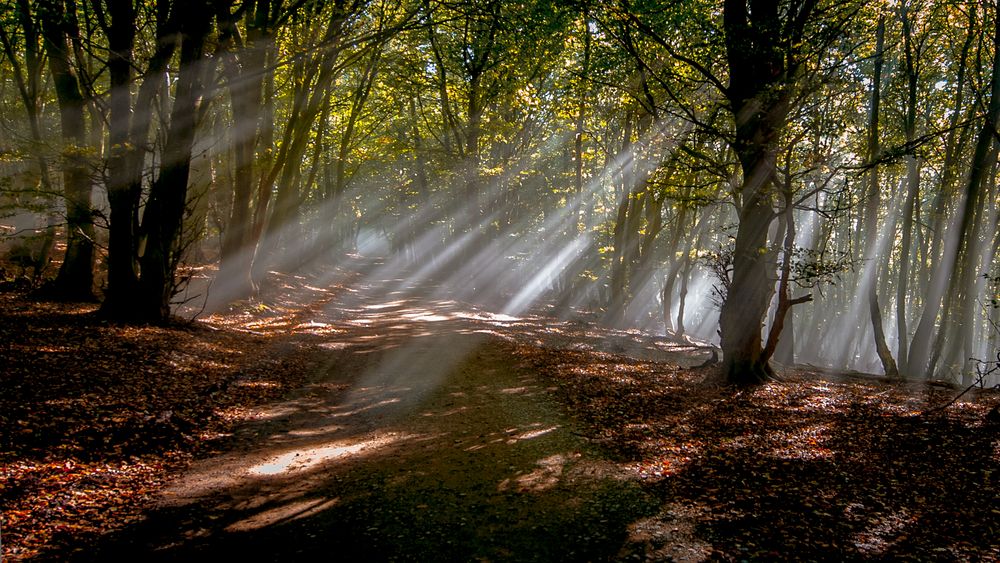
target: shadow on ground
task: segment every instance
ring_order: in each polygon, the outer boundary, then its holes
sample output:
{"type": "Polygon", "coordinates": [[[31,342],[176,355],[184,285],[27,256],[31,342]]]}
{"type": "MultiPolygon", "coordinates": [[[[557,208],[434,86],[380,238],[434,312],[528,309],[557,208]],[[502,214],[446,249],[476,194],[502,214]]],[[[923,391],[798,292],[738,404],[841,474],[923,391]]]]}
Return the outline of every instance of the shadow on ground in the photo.
{"type": "Polygon", "coordinates": [[[437,304],[432,315],[399,302],[347,314],[330,323],[309,321],[331,329],[312,343],[328,350],[329,360],[308,385],[288,400],[261,410],[233,436],[231,453],[201,461],[164,492],[156,508],[140,523],[104,540],[94,552],[79,554],[78,560],[177,560],[210,558],[284,561],[310,559],[355,561],[364,560],[464,561],[475,560],[568,561],[640,558],[641,546],[629,542],[630,524],[658,509],[658,504],[602,457],[573,427],[533,373],[514,366],[510,346],[492,334],[482,319],[463,319],[437,304]]]}

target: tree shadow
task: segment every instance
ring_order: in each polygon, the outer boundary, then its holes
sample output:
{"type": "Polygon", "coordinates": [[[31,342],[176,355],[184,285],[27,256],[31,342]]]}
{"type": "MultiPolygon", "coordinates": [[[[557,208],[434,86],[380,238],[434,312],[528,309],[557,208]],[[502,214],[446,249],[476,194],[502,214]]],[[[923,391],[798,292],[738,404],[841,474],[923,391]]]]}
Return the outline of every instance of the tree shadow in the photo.
{"type": "Polygon", "coordinates": [[[1000,501],[995,476],[999,453],[996,428],[981,424],[987,406],[970,404],[944,416],[915,416],[928,405],[915,405],[913,392],[905,386],[856,380],[834,381],[797,376],[750,391],[677,384],[691,373],[665,372],[637,363],[628,378],[618,364],[603,370],[591,364],[590,375],[573,375],[575,367],[562,367],[559,377],[568,378],[569,403],[577,406],[594,428],[607,430],[601,439],[612,445],[622,462],[635,468],[635,478],[663,502],[659,514],[642,524],[657,533],[647,534],[647,555],[654,560],[690,559],[757,560],[794,559],[819,560],[895,559],[970,560],[1000,556],[997,534],[1000,501]],[[620,412],[619,417],[599,418],[606,412],[620,412]],[[677,548],[695,546],[694,555],[677,548]]]}
{"type": "MultiPolygon", "coordinates": [[[[335,559],[340,560],[488,560],[549,561],[608,560],[622,557],[630,523],[656,508],[637,485],[622,480],[576,432],[534,374],[512,366],[510,345],[480,331],[480,324],[442,319],[407,323],[370,323],[348,337],[331,341],[330,360],[308,385],[287,400],[263,409],[232,438],[235,452],[199,462],[188,475],[168,488],[144,521],[103,539],[93,552],[76,554],[78,560],[219,558],[261,560],[335,559]],[[366,339],[368,329],[380,333],[380,338],[366,339]],[[421,324],[438,323],[431,331],[421,324]]],[[[385,307],[397,316],[416,312],[403,307],[385,307]]]]}

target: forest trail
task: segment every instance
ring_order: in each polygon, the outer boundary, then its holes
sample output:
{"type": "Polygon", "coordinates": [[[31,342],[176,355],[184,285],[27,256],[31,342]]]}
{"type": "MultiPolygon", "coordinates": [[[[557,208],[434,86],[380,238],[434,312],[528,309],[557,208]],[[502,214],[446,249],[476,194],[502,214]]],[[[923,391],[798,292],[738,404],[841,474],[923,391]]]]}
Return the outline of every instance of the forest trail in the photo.
{"type": "MultiPolygon", "coordinates": [[[[88,559],[134,558],[169,560],[243,557],[249,560],[502,560],[531,561],[642,559],[642,545],[634,541],[635,523],[659,508],[656,502],[585,438],[536,373],[520,365],[509,334],[535,339],[544,333],[559,334],[571,324],[552,321],[553,325],[460,308],[455,302],[402,299],[383,302],[360,301],[314,307],[307,325],[329,335],[317,344],[329,356],[307,384],[286,400],[261,407],[235,434],[231,452],[200,461],[165,490],[146,520],[125,537],[84,556],[88,559]]],[[[616,343],[596,338],[594,344],[643,347],[625,336],[616,343]]],[[[572,339],[577,346],[587,345],[581,334],[572,339]]],[[[681,550],[701,549],[687,540],[681,550]]],[[[668,354],[649,345],[648,354],[668,354]]]]}
{"type": "Polygon", "coordinates": [[[354,281],[345,279],[278,275],[261,301],[241,303],[192,326],[142,327],[110,325],[81,307],[0,300],[0,336],[13,346],[0,349],[0,362],[13,366],[0,397],[0,473],[9,560],[108,561],[162,560],[343,561],[816,560],[998,560],[997,425],[985,419],[1000,395],[983,389],[942,411],[959,390],[802,368],[784,370],[780,380],[746,390],[706,382],[707,370],[688,368],[708,356],[703,347],[632,331],[602,329],[585,316],[561,320],[544,308],[514,318],[463,301],[433,288],[407,288],[398,280],[354,281]]]}

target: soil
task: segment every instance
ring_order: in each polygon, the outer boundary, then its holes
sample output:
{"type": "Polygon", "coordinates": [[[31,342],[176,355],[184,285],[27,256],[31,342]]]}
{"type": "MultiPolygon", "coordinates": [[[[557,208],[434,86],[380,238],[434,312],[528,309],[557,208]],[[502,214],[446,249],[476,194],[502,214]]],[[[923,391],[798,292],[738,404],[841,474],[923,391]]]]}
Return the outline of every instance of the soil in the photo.
{"type": "Polygon", "coordinates": [[[536,375],[511,364],[512,350],[494,337],[471,334],[435,334],[386,351],[364,348],[332,354],[331,365],[289,400],[256,412],[253,421],[239,430],[243,444],[228,454],[198,462],[185,476],[167,488],[146,522],[123,543],[86,557],[92,559],[151,557],[160,560],[219,557],[258,560],[506,560],[535,561],[620,559],[636,551],[627,541],[628,525],[655,508],[653,500],[601,456],[560,409],[536,375]]]}
{"type": "Polygon", "coordinates": [[[932,411],[953,398],[957,390],[855,375],[848,377],[805,369],[785,370],[780,380],[747,391],[720,386],[710,369],[693,369],[710,355],[702,345],[538,314],[509,317],[435,294],[278,275],[266,301],[242,303],[187,327],[110,326],[92,315],[93,308],[0,300],[1,359],[13,368],[3,380],[0,496],[4,499],[5,558],[65,561],[244,559],[254,561],[663,561],[821,559],[1000,560],[997,428],[984,417],[1000,397],[988,390],[974,391],[945,411],[932,411]]]}

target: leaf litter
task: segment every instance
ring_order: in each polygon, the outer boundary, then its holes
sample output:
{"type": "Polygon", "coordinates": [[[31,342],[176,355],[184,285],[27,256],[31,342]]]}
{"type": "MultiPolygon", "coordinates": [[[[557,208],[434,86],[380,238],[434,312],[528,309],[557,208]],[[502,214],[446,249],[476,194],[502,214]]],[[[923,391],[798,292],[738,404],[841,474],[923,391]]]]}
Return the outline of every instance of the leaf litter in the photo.
{"type": "MultiPolygon", "coordinates": [[[[1000,396],[985,389],[932,416],[920,414],[953,398],[953,389],[803,368],[786,370],[778,380],[750,390],[719,386],[709,370],[688,368],[701,360],[690,352],[665,350],[662,341],[636,332],[601,330],[587,323],[533,317],[500,323],[479,312],[458,319],[511,343],[503,349],[512,365],[538,376],[582,435],[612,461],[623,479],[634,481],[660,504],[659,512],[633,521],[619,556],[651,560],[843,559],[1000,560],[1000,514],[997,479],[1000,462],[1000,431],[984,417],[1000,396]]],[[[322,318],[323,300],[300,304],[286,295],[267,304],[247,303],[201,322],[159,328],[118,325],[99,320],[92,306],[39,303],[6,293],[0,299],[0,496],[3,502],[3,559],[12,561],[84,550],[108,534],[137,522],[158,492],[195,460],[233,447],[231,434],[255,409],[300,387],[342,337],[380,339],[376,323],[341,323],[322,318]]],[[[559,478],[556,463],[504,486],[529,492],[559,478]]],[[[444,327],[448,322],[424,322],[421,327],[444,327]]],[[[558,525],[539,517],[538,527],[558,525]]]]}

